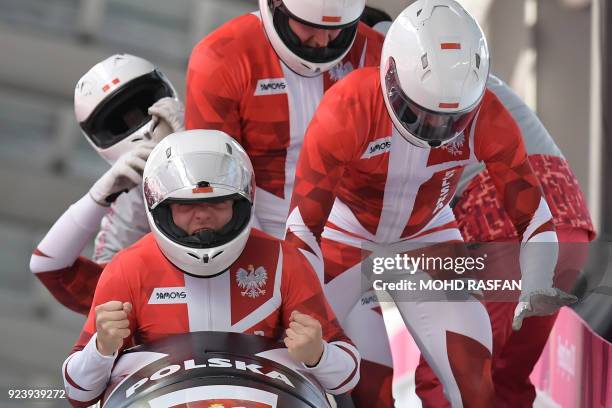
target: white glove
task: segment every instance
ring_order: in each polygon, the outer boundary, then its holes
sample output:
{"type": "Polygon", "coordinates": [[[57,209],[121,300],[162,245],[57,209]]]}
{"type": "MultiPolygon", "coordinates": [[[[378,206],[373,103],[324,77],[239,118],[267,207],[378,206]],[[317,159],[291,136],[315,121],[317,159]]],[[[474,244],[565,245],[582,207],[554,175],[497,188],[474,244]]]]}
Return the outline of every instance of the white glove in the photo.
{"type": "Polygon", "coordinates": [[[171,133],[179,132],[184,130],[184,107],[182,103],[176,99],[168,97],[165,97],[159,100],[148,109],[148,113],[152,116],[152,121],[150,134],[153,141],[158,142],[171,133]]]}
{"type": "Polygon", "coordinates": [[[90,196],[99,204],[104,206],[108,206],[116,199],[118,195],[138,185],[142,182],[142,174],[147,158],[157,143],[151,141],[144,141],[139,143],[134,149],[122,155],[112,166],[92,187],[89,192],[90,196]]]}
{"type": "Polygon", "coordinates": [[[520,296],[519,302],[515,309],[512,326],[513,330],[518,331],[522,325],[523,319],[532,316],[544,316],[553,314],[558,311],[561,307],[577,302],[577,297],[562,291],[556,288],[548,288],[536,290],[520,296]]]}

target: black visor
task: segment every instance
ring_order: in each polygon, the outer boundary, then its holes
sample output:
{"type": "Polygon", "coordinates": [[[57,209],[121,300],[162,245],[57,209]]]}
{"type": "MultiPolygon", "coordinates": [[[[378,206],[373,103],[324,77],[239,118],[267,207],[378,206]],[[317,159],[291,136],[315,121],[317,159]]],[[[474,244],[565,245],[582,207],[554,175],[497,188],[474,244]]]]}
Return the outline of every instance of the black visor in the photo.
{"type": "Polygon", "coordinates": [[[401,88],[395,64],[393,58],[389,58],[389,66],[385,78],[386,91],[389,102],[395,116],[409,133],[417,138],[426,142],[432,147],[437,147],[463,133],[476,114],[479,108],[480,102],[474,106],[459,112],[448,113],[431,111],[421,106],[408,98],[401,88]]]}
{"type": "Polygon", "coordinates": [[[80,123],[81,128],[94,144],[99,148],[105,149],[119,142],[136,131],[151,119],[147,109],[163,97],[175,97],[172,89],[159,72],[155,70],[148,74],[135,79],[124,85],[111,95],[93,111],[87,120],[80,123]]]}
{"type": "Polygon", "coordinates": [[[275,6],[273,0],[268,2],[273,18],[273,23],[277,33],[289,50],[301,58],[312,63],[325,63],[333,61],[341,57],[348,49],[351,46],[356,34],[359,19],[346,24],[335,26],[328,26],[315,24],[304,20],[294,15],[282,4],[275,6]],[[289,19],[293,19],[302,24],[315,28],[329,30],[341,30],[337,37],[333,40],[325,47],[308,47],[303,45],[298,37],[291,29],[289,25],[289,19]]]}
{"type": "Polygon", "coordinates": [[[192,248],[203,249],[221,246],[235,239],[247,226],[251,217],[251,203],[245,198],[238,194],[233,194],[235,195],[195,200],[170,199],[166,200],[151,211],[155,223],[161,232],[169,239],[181,245],[192,248]],[[172,215],[170,204],[175,203],[197,203],[199,202],[214,203],[227,200],[230,199],[234,200],[232,218],[224,227],[217,231],[203,231],[189,235],[175,224],[172,215]]]}

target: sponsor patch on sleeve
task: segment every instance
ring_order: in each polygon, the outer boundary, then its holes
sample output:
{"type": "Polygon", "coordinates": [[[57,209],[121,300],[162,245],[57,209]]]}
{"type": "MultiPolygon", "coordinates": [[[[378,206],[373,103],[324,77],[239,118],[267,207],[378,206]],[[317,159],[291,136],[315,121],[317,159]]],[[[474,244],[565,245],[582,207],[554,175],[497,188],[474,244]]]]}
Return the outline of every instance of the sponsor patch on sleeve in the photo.
{"type": "Polygon", "coordinates": [[[187,303],[187,292],[185,287],[168,287],[164,288],[155,288],[151,294],[148,304],[182,304],[187,303]]]}
{"type": "Polygon", "coordinates": [[[391,146],[391,136],[383,138],[377,139],[371,142],[370,143],[361,157],[363,159],[368,159],[375,156],[385,153],[389,151],[391,146]]]}
{"type": "Polygon", "coordinates": [[[287,93],[287,83],[285,78],[272,78],[270,79],[262,79],[258,80],[255,91],[254,96],[261,96],[272,95],[283,94],[287,93]]]}

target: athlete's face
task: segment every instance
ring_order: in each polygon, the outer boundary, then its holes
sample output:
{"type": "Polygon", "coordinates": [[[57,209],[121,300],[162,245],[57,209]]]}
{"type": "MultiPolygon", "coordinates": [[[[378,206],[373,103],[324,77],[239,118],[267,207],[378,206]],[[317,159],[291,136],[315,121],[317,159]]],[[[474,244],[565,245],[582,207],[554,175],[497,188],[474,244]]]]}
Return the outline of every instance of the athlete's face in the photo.
{"type": "Polygon", "coordinates": [[[341,30],[339,29],[332,30],[316,28],[305,25],[291,18],[289,20],[289,27],[301,41],[302,45],[313,48],[324,48],[339,35],[341,30]]]}
{"type": "Polygon", "coordinates": [[[217,231],[224,227],[231,219],[233,214],[233,200],[227,200],[217,203],[186,203],[188,204],[174,203],[170,204],[173,220],[176,225],[190,235],[192,235],[203,230],[210,230],[217,231]]]}

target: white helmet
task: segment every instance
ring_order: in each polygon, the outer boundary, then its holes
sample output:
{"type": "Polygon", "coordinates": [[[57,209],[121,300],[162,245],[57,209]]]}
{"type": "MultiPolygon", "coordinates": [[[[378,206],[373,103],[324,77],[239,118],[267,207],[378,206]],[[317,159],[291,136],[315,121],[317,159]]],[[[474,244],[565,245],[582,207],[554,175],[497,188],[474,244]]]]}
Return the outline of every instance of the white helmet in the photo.
{"type": "Polygon", "coordinates": [[[128,54],[116,54],[100,62],[91,68],[78,82],[75,89],[74,101],[76,118],[86,138],[100,155],[111,164],[132,148],[132,143],[141,141],[150,130],[152,118],[146,110],[162,97],[177,98],[177,93],[168,79],[147,60],[128,54]]]}
{"type": "Polygon", "coordinates": [[[143,192],[148,222],[161,251],[170,262],[186,273],[202,277],[213,276],[226,271],[240,256],[249,237],[252,223],[255,184],[253,167],[247,154],[238,143],[224,132],[213,130],[191,130],[171,134],[158,143],[149,156],[143,174],[143,192]],[[219,231],[204,231],[189,235],[174,223],[169,203],[217,202],[234,199],[232,219],[219,231]]]}
{"type": "Polygon", "coordinates": [[[292,70],[301,76],[313,77],[327,71],[340,62],[349,51],[355,39],[360,17],[365,7],[365,0],[259,0],[259,6],[264,28],[270,43],[281,60],[292,70]],[[324,48],[305,47],[289,26],[289,18],[311,27],[332,30],[341,29],[340,34],[324,48]]]}
{"type": "Polygon", "coordinates": [[[474,18],[454,0],[418,0],[402,12],[391,26],[386,36],[382,51],[380,69],[381,85],[386,106],[395,127],[406,140],[419,147],[437,147],[450,142],[464,131],[478,111],[484,95],[489,69],[489,53],[484,33],[474,18]]]}

